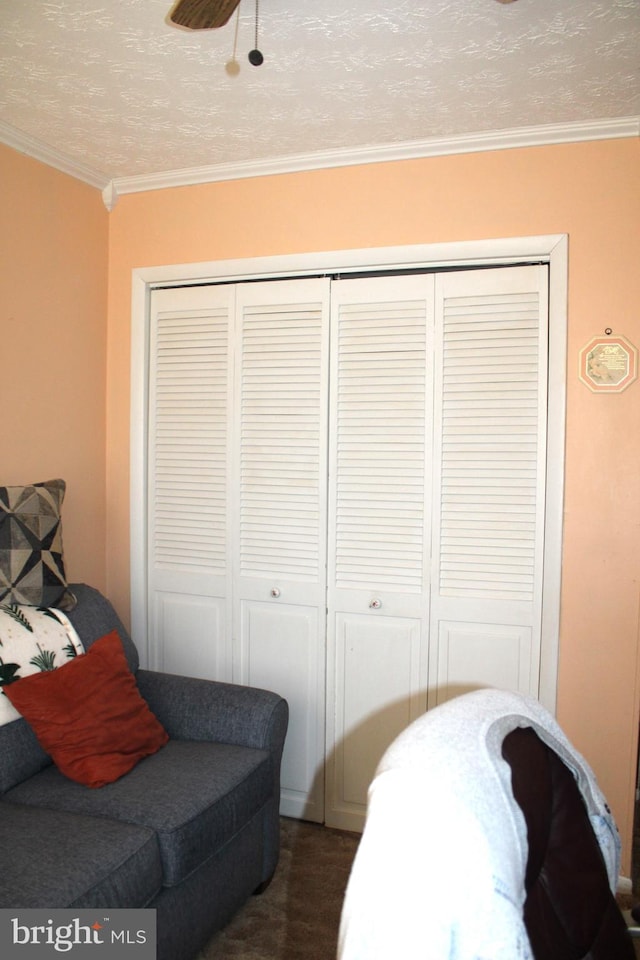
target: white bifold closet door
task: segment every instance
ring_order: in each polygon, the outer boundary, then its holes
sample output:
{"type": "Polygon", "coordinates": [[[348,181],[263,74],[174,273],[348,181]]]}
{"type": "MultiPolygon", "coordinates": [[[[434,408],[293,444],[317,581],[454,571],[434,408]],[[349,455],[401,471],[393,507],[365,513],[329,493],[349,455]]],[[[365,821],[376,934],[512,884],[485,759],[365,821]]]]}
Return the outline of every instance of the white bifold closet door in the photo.
{"type": "Polygon", "coordinates": [[[368,786],[385,748],[420,713],[471,687],[493,685],[538,696],[541,636],[547,425],[547,267],[534,265],[394,276],[259,281],[155,290],[152,294],[149,331],[148,496],[146,507],[149,661],[152,668],[275,689],[289,701],[290,720],[282,771],[282,813],[348,829],[362,828],[368,786]]]}
{"type": "Polygon", "coordinates": [[[545,514],[548,352],[548,270],[541,265],[507,269],[445,274],[436,279],[436,331],[433,532],[430,627],[429,707],[476,686],[495,686],[538,696],[539,680],[545,514]]]}
{"type": "Polygon", "coordinates": [[[330,504],[328,595],[328,689],[327,722],[328,756],[326,820],[331,826],[360,829],[368,785],[383,750],[405,726],[426,710],[428,671],[429,561],[431,514],[434,277],[423,275],[338,281],[332,287],[330,504]]]}
{"type": "Polygon", "coordinates": [[[151,307],[148,469],[148,583],[151,661],[154,668],[274,689],[288,700],[291,718],[282,765],[282,813],[317,820],[323,819],[325,698],[327,390],[329,280],[311,280],[232,284],[153,291],[151,307]]]}
{"type": "Polygon", "coordinates": [[[326,823],[346,829],[361,829],[365,813],[367,789],[384,750],[401,730],[428,708],[476,686],[498,686],[537,696],[539,675],[546,438],[547,269],[528,267],[335,282],[332,291],[328,613],[327,756],[326,823]]]}
{"type": "Polygon", "coordinates": [[[326,514],[329,282],[326,278],[295,281],[243,284],[236,289],[236,351],[233,429],[236,447],[233,509],[234,549],[233,599],[234,611],[234,679],[238,682],[274,690],[287,699],[291,714],[283,760],[281,813],[322,822],[324,810],[325,635],[326,631],[326,514]]]}
{"type": "MultiPolygon", "coordinates": [[[[230,477],[232,442],[228,413],[232,408],[233,287],[224,285],[153,291],[150,304],[147,472],[147,593],[150,667],[163,671],[228,681],[232,680],[231,557],[230,477]]],[[[132,504],[132,510],[144,509],[144,504],[132,504]]]]}

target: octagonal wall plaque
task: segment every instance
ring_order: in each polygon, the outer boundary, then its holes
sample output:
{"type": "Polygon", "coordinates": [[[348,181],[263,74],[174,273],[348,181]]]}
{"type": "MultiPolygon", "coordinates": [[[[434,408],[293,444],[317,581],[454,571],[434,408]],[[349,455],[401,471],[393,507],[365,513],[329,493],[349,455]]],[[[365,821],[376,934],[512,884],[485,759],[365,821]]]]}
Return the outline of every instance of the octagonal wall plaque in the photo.
{"type": "Polygon", "coordinates": [[[620,393],[637,379],[638,357],[638,349],[623,336],[601,336],[594,338],[581,349],[579,357],[579,377],[591,391],[601,393],[620,393]]]}

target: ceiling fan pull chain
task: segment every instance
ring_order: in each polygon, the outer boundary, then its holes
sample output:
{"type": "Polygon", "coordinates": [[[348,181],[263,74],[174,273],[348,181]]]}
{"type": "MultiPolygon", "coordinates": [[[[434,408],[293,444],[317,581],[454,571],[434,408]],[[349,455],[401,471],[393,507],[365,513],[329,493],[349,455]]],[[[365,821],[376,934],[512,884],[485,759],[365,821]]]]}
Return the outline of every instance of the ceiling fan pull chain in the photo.
{"type": "Polygon", "coordinates": [[[237,60],[237,49],[239,26],[240,2],[236,9],[235,26],[234,35],[233,52],[230,60],[225,65],[225,69],[228,75],[234,77],[238,75],[240,71],[240,66],[237,60]]]}
{"type": "Polygon", "coordinates": [[[255,42],[254,49],[248,54],[248,58],[251,64],[255,66],[259,66],[263,63],[264,59],[263,55],[258,48],[258,35],[259,13],[259,0],[256,0],[255,7],[255,42]]]}

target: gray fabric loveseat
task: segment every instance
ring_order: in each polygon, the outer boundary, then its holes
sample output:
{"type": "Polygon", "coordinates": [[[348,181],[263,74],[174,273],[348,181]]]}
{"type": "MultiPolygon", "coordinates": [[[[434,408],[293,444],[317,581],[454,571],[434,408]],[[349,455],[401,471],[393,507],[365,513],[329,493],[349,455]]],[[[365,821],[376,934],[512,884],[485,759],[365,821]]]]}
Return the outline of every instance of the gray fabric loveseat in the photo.
{"type": "Polygon", "coordinates": [[[186,960],[193,957],[210,936],[224,925],[249,896],[268,883],[276,867],[279,851],[280,762],[288,720],[287,701],[269,691],[140,670],[137,650],[110,603],[96,590],[84,584],[70,585],[79,603],[67,615],[87,651],[97,639],[116,629],[141,694],[170,737],[167,743],[116,781],[94,789],[67,778],[54,765],[24,718],[0,726],[0,908],[154,908],[157,912],[158,960],[186,960]]]}

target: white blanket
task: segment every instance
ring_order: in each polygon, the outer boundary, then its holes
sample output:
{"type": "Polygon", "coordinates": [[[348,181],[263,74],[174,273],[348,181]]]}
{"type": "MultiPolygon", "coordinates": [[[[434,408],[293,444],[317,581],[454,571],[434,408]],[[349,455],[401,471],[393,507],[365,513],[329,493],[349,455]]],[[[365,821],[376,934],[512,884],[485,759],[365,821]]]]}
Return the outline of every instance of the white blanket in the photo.
{"type": "Polygon", "coordinates": [[[588,764],[573,748],[553,718],[537,701],[504,691],[482,690],[459,697],[425,714],[402,733],[383,757],[369,791],[367,821],[346,892],[339,939],[338,960],[531,960],[532,954],[523,919],[524,881],[528,851],[526,823],[511,791],[511,769],[501,755],[502,739],[515,727],[530,726],[559,755],[575,775],[606,862],[611,890],[616,890],[620,857],[620,842],[615,824],[588,764]]]}
{"type": "MultiPolygon", "coordinates": [[[[64,613],[58,609],[13,605],[0,605],[0,690],[9,683],[40,671],[56,669],[85,650],[74,628],[64,613]]],[[[0,694],[0,726],[17,719],[21,716],[4,694],[0,694]]]]}

